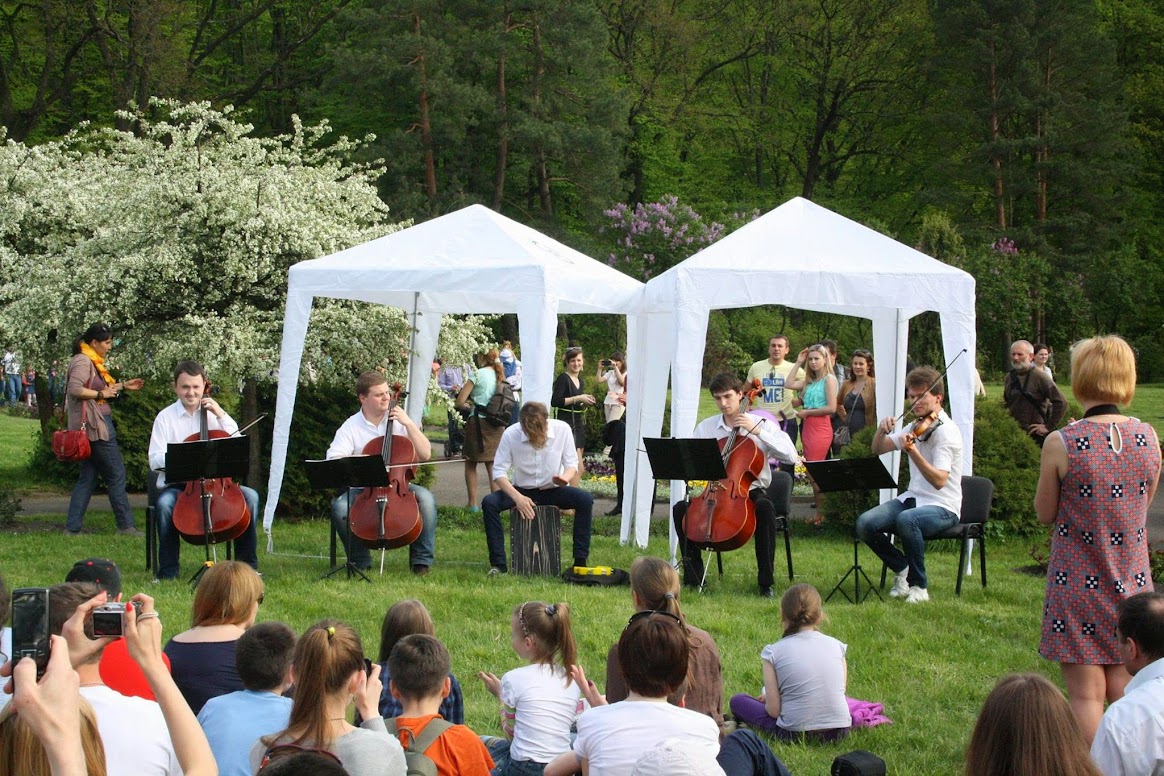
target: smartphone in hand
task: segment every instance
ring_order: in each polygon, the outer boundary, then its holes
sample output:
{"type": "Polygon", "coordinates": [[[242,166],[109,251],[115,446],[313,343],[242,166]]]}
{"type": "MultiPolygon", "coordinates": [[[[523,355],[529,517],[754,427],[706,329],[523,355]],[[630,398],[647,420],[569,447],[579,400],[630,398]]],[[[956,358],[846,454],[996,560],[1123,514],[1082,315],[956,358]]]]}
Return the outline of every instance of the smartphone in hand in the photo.
{"type": "Polygon", "coordinates": [[[13,591],[11,612],[12,624],[12,658],[14,663],[25,657],[32,657],[36,663],[38,679],[42,677],[47,667],[50,651],[49,614],[49,588],[20,588],[13,591]]]}

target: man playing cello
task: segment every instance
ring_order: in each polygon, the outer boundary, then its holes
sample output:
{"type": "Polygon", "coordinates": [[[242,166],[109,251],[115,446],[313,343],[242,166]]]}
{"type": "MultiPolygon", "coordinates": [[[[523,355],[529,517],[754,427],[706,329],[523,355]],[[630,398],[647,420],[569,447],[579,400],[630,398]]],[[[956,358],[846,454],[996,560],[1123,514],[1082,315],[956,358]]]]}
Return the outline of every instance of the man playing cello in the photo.
{"type": "MultiPolygon", "coordinates": [[[[737,428],[740,437],[749,439],[756,444],[767,458],[775,458],[783,462],[794,463],[799,460],[795,447],[788,435],[776,425],[760,417],[741,411],[744,386],[734,374],[721,373],[712,380],[709,389],[721,413],[699,423],[692,434],[693,438],[725,439],[737,428]]],[[[772,597],[776,528],[775,509],[765,493],[772,478],[766,460],[757,478],[751,484],[749,496],[755,506],[756,522],[754,540],[758,571],[757,578],[760,594],[766,597],[772,597]]],[[[699,548],[687,540],[683,524],[690,502],[682,501],[675,505],[673,512],[675,528],[679,536],[679,548],[683,561],[684,585],[697,586],[702,582],[704,570],[699,548]]]]}
{"type": "MultiPolygon", "coordinates": [[[[357,378],[356,391],[361,410],[346,420],[337,431],[325,455],[329,459],[362,454],[367,443],[390,432],[395,435],[405,437],[412,443],[418,461],[427,461],[431,456],[431,444],[405,411],[403,405],[397,404],[389,414],[392,392],[384,375],[376,371],[366,371],[357,378]]],[[[411,569],[415,575],[427,575],[434,559],[437,516],[435,499],[430,491],[411,482],[408,487],[417,500],[422,524],[421,532],[409,549],[411,569]]],[[[363,488],[351,488],[332,500],[331,517],[344,547],[349,547],[346,520],[350,502],[354,503],[363,488]]],[[[359,569],[365,570],[371,567],[370,550],[358,540],[352,540],[349,561],[359,569]]]]}
{"type": "MultiPolygon", "coordinates": [[[[209,430],[220,430],[233,435],[238,431],[239,426],[206,391],[207,383],[204,366],[197,361],[185,360],[175,366],[173,387],[178,400],[158,413],[153,425],[148,451],[148,461],[151,469],[157,472],[159,493],[155,506],[158,529],[158,564],[157,575],[159,579],[175,579],[179,574],[180,535],[173,525],[172,517],[175,505],[187,483],[166,484],[164,471],[168,444],[181,443],[200,433],[200,410],[207,410],[207,423],[209,430]]],[[[254,489],[239,485],[251,515],[249,524],[243,534],[234,540],[234,553],[237,560],[258,568],[256,528],[259,513],[259,495],[254,489]]]]}

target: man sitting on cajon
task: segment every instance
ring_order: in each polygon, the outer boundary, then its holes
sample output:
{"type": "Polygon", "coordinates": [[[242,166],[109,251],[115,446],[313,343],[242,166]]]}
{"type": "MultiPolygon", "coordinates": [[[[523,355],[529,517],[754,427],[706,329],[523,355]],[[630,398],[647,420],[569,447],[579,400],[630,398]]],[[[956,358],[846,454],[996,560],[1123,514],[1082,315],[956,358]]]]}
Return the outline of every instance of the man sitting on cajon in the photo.
{"type": "Polygon", "coordinates": [[[575,511],[573,534],[574,566],[586,566],[590,544],[593,495],[567,484],[577,469],[578,462],[571,429],[566,422],[549,418],[545,403],[529,402],[522,406],[518,423],[507,428],[501,437],[493,463],[492,477],[498,489],[481,500],[490,564],[490,576],[507,572],[504,532],[500,517],[501,511],[516,508],[523,519],[533,520],[536,506],[550,505],[575,511]],[[511,467],[514,473],[512,481],[508,477],[511,467]]]}

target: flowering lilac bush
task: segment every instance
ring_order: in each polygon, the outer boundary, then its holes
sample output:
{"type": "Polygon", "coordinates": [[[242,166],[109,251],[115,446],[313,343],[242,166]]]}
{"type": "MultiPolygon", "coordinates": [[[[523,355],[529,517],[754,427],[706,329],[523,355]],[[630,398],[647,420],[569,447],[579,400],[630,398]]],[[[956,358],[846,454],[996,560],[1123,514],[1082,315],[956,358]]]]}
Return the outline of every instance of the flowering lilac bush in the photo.
{"type": "Polygon", "coordinates": [[[603,231],[614,235],[614,247],[607,258],[609,265],[644,281],[660,273],[719,239],[725,232],[725,226],[717,222],[705,222],[702,217],[688,205],[680,204],[677,196],[669,195],[656,202],[640,203],[633,208],[622,202],[603,212],[610,221],[603,231]]]}

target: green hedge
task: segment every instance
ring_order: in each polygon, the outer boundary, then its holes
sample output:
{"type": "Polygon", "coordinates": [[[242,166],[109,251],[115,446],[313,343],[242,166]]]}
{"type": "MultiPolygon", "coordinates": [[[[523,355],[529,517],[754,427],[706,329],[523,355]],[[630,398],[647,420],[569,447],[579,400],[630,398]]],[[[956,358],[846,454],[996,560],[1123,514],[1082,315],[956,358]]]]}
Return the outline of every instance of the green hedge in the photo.
{"type": "MultiPolygon", "coordinates": [[[[352,388],[313,385],[299,387],[291,429],[286,467],[277,515],[285,520],[325,515],[329,496],[311,489],[301,464],[302,460],[323,458],[336,430],[358,407],[352,388]]],[[[145,492],[147,485],[148,447],[153,421],[158,411],[175,400],[169,384],[151,383],[138,392],[127,392],[115,405],[114,414],[120,447],[126,463],[128,488],[132,492],[145,492]]],[[[50,424],[50,437],[46,439],[36,432],[37,440],[29,465],[43,474],[46,480],[64,487],[71,487],[77,479],[77,465],[58,462],[51,452],[51,431],[67,425],[63,411],[58,411],[50,424]]],[[[270,458],[277,385],[265,382],[258,387],[258,412],[268,414],[250,433],[258,434],[262,440],[261,481],[245,483],[258,490],[265,503],[270,458]]],[[[224,391],[214,397],[230,414],[244,424],[240,411],[241,398],[237,393],[224,391]]],[[[430,483],[435,476],[432,467],[419,467],[416,480],[420,484],[430,483]]]]}
{"type": "MultiPolygon", "coordinates": [[[[974,474],[990,479],[996,485],[989,529],[993,533],[1029,535],[1040,530],[1034,512],[1033,501],[1039,473],[1039,448],[1022,430],[998,400],[979,400],[975,406],[974,474]]],[[[873,492],[842,492],[822,496],[821,510],[830,523],[851,529],[858,514],[877,504],[877,494],[873,492]]],[[[870,456],[874,427],[869,427],[861,431],[841,453],[844,459],[870,456]]],[[[898,482],[902,490],[908,488],[908,468],[906,456],[902,456],[898,482]]]]}

